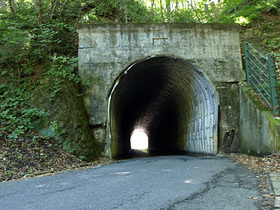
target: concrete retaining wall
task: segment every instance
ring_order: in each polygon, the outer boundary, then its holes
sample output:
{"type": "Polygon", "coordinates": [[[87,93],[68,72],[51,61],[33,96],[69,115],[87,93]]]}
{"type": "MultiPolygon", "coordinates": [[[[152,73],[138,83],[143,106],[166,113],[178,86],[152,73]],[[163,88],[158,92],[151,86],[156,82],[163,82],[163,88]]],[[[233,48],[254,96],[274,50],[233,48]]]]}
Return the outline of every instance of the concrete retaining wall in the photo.
{"type": "Polygon", "coordinates": [[[267,155],[279,151],[280,147],[280,119],[272,116],[272,112],[267,110],[262,109],[260,105],[251,98],[248,93],[248,89],[242,86],[240,88],[240,152],[249,154],[254,155],[267,155]]]}

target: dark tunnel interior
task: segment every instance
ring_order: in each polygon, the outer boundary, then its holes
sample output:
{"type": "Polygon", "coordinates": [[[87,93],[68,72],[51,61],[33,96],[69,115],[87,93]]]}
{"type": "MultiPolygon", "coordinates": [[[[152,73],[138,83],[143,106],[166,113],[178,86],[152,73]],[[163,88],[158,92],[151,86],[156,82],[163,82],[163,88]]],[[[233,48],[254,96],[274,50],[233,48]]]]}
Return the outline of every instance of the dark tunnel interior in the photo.
{"type": "Polygon", "coordinates": [[[164,56],[159,56],[155,57],[150,57],[137,62],[132,65],[121,74],[111,95],[110,110],[111,154],[113,158],[130,157],[137,154],[131,152],[131,144],[130,140],[132,132],[136,129],[141,129],[148,135],[148,151],[152,151],[167,154],[175,154],[187,152],[187,141],[190,130],[190,124],[198,117],[193,113],[197,104],[202,104],[205,97],[202,92],[206,88],[201,88],[203,81],[201,83],[201,73],[190,63],[181,59],[164,56]],[[200,91],[201,96],[197,97],[197,91],[200,91]]]}

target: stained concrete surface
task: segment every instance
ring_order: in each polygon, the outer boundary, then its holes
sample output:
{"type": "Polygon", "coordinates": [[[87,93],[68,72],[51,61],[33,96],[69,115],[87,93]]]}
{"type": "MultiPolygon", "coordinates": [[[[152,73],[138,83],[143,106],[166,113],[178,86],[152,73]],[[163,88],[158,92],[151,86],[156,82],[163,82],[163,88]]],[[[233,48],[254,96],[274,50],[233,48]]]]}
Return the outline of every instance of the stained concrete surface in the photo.
{"type": "MultiPolygon", "coordinates": [[[[134,83],[142,83],[136,87],[143,94],[147,88],[152,92],[154,84],[158,84],[161,78],[177,78],[172,82],[166,83],[173,88],[175,83],[175,91],[171,91],[168,104],[176,111],[171,117],[157,113],[159,117],[171,119],[179,124],[177,133],[174,128],[170,131],[175,139],[180,139],[181,133],[190,134],[183,137],[183,143],[187,142],[189,148],[193,145],[191,137],[196,136],[189,124],[204,128],[202,118],[207,122],[215,121],[216,115],[209,117],[207,100],[196,100],[202,97],[190,97],[194,96],[200,96],[212,88],[206,83],[211,83],[218,90],[220,114],[218,124],[218,137],[215,133],[210,135],[213,140],[208,141],[216,145],[216,140],[221,142],[226,133],[234,129],[237,134],[228,151],[238,153],[239,131],[239,114],[238,98],[238,83],[245,80],[245,75],[242,69],[239,36],[240,26],[236,24],[182,24],[172,23],[170,24],[105,24],[79,25],[78,29],[79,37],[79,72],[82,82],[83,99],[93,133],[98,141],[106,143],[105,154],[113,157],[125,152],[127,144],[113,142],[118,142],[117,135],[124,136],[122,132],[114,133],[114,129],[121,130],[114,126],[112,121],[127,116],[125,115],[115,118],[110,110],[110,97],[121,80],[130,81],[128,75],[135,70],[135,66],[140,60],[151,59],[160,56],[164,57],[168,61],[172,58],[188,62],[201,71],[208,81],[202,81],[195,73],[188,74],[186,67],[179,75],[173,68],[173,64],[164,66],[157,62],[152,63],[142,62],[149,70],[158,69],[147,74],[147,71],[134,77],[134,83]],[[193,84],[197,84],[200,80],[202,90],[195,85],[195,94],[181,94],[192,89],[193,84]],[[206,117],[200,117],[199,111],[206,110],[206,117]],[[150,80],[151,86],[145,80],[149,80],[149,76],[154,79],[150,80]],[[164,74],[160,76],[160,72],[165,69],[164,74]],[[228,96],[233,100],[224,100],[228,96]],[[183,116],[185,120],[181,119],[176,116],[183,116]],[[185,87],[178,89],[176,85],[185,87]],[[190,114],[190,118],[184,117],[190,114]],[[185,107],[189,108],[186,112],[185,107]],[[191,85],[183,85],[187,83],[191,85]]],[[[127,87],[124,85],[120,88],[128,88],[127,94],[134,97],[126,97],[129,101],[133,101],[135,94],[135,87],[128,83],[127,87]]],[[[176,149],[182,149],[181,142],[170,143],[171,139],[163,142],[176,149]]],[[[126,103],[122,106],[116,105],[116,113],[123,113],[123,107],[129,107],[126,103]]],[[[217,130],[215,126],[210,125],[206,130],[217,130]]],[[[215,153],[216,149],[211,152],[204,149],[204,153],[215,153]]],[[[151,97],[150,103],[153,104],[155,97],[151,97]]],[[[218,105],[214,104],[213,108],[217,109],[218,105]]],[[[211,98],[207,93],[205,98],[211,98]]],[[[124,97],[119,98],[124,101],[124,97]]]]}

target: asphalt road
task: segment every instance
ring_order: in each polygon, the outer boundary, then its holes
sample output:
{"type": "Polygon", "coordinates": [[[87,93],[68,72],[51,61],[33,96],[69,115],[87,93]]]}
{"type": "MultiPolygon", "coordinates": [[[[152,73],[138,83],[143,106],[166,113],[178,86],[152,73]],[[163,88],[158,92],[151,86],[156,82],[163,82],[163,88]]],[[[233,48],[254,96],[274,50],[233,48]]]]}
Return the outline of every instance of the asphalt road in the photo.
{"type": "Polygon", "coordinates": [[[202,157],[180,156],[160,156],[126,160],[116,163],[93,168],[62,173],[51,176],[33,178],[26,180],[20,180],[4,182],[0,183],[0,209],[10,210],[15,209],[110,209],[182,209],[221,209],[225,210],[232,209],[261,209],[264,202],[261,191],[257,186],[261,184],[254,174],[245,167],[235,163],[229,159],[221,157],[202,157]]]}

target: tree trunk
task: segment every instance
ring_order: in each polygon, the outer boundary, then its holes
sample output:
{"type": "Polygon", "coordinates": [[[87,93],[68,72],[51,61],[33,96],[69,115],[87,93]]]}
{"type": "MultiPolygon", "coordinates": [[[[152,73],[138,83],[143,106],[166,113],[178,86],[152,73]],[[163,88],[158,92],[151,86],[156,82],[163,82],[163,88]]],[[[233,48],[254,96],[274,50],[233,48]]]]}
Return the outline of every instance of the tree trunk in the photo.
{"type": "Polygon", "coordinates": [[[198,14],[196,9],[194,7],[192,3],[190,5],[193,10],[194,11],[197,18],[200,23],[200,18],[198,14]]]}
{"type": "Polygon", "coordinates": [[[171,5],[171,0],[166,0],[166,9],[169,15],[171,11],[171,7],[170,3],[171,5]]]}
{"type": "Polygon", "coordinates": [[[179,10],[179,0],[176,0],[176,4],[175,9],[176,11],[179,10]]]}
{"type": "Polygon", "coordinates": [[[53,4],[53,6],[52,11],[50,16],[53,17],[55,12],[55,9],[57,4],[57,0],[55,0],[53,4]]]}
{"type": "Polygon", "coordinates": [[[34,2],[35,6],[38,16],[38,25],[42,24],[42,4],[41,0],[35,0],[34,2]]]}
{"type": "Polygon", "coordinates": [[[171,0],[166,0],[166,9],[169,21],[170,23],[171,21],[171,0]]]}
{"type": "Polygon", "coordinates": [[[204,7],[204,12],[207,13],[209,12],[209,9],[207,4],[205,4],[204,7]]]}
{"type": "Polygon", "coordinates": [[[12,12],[15,18],[15,13],[17,9],[17,5],[15,1],[16,0],[9,0],[10,7],[12,12]]]}
{"type": "Polygon", "coordinates": [[[151,17],[154,23],[154,0],[151,0],[151,14],[150,12],[151,16],[151,17]]]}
{"type": "Polygon", "coordinates": [[[219,15],[220,7],[219,9],[220,4],[219,0],[217,6],[213,3],[211,4],[214,15],[214,17],[215,21],[219,22],[219,15]]]}
{"type": "Polygon", "coordinates": [[[65,6],[67,2],[67,0],[65,0],[63,4],[62,3],[62,7],[59,12],[58,16],[61,15],[62,11],[63,11],[65,6]]]}
{"type": "Polygon", "coordinates": [[[162,20],[164,21],[163,8],[162,4],[162,0],[160,0],[160,7],[162,20]]]}

